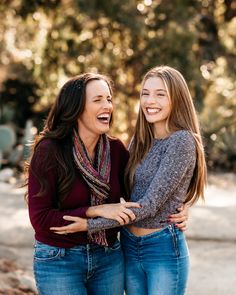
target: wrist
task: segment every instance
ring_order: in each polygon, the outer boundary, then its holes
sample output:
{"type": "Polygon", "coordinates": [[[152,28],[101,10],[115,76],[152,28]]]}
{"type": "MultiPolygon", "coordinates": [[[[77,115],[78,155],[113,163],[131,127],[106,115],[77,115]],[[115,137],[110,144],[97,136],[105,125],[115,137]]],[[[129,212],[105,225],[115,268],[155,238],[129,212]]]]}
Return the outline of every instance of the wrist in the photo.
{"type": "Polygon", "coordinates": [[[99,207],[100,209],[102,205],[96,205],[98,206],[93,206],[89,207],[87,211],[86,212],[86,216],[89,218],[93,218],[98,217],[100,213],[99,212],[99,207]]]}

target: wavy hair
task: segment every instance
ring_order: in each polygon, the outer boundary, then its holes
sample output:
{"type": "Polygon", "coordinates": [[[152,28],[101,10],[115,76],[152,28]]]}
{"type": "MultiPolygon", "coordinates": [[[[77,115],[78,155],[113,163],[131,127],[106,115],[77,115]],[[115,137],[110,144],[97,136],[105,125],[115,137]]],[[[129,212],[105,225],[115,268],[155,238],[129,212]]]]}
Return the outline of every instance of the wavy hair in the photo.
{"type": "MultiPolygon", "coordinates": [[[[31,158],[33,156],[41,142],[46,139],[51,139],[53,144],[50,147],[47,157],[53,156],[56,163],[57,177],[57,191],[59,208],[61,202],[69,192],[75,177],[76,170],[74,164],[72,149],[73,148],[72,135],[73,128],[78,131],[78,119],[84,111],[86,100],[86,86],[90,81],[97,80],[102,80],[106,82],[112,95],[113,91],[112,82],[107,76],[93,73],[85,73],[74,77],[64,84],[51,108],[47,118],[45,122],[43,130],[36,139],[33,145],[31,158]]],[[[47,180],[43,174],[51,168],[51,165],[49,159],[45,158],[44,163],[40,163],[42,169],[33,170],[29,162],[25,164],[26,180],[26,186],[28,183],[28,173],[30,168],[39,181],[41,187],[40,192],[35,196],[42,196],[47,190],[48,185],[47,180]],[[42,171],[41,173],[37,172],[42,171]]],[[[28,197],[26,194],[26,200],[28,197]]]]}

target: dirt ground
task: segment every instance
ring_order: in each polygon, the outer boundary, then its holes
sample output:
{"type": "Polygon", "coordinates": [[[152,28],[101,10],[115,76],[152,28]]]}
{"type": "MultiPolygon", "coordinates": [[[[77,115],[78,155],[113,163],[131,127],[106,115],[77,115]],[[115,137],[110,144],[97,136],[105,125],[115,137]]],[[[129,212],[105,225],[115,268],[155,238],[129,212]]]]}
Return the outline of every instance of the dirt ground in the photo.
{"type": "MultiPolygon", "coordinates": [[[[209,184],[206,193],[206,201],[204,205],[200,203],[191,208],[188,229],[186,233],[190,250],[191,260],[191,264],[190,277],[187,291],[187,295],[219,295],[223,294],[232,295],[236,295],[236,220],[235,216],[236,208],[236,174],[216,174],[209,177],[209,184]]],[[[0,182],[0,281],[0,294],[9,295],[36,294],[32,270],[33,232],[28,219],[27,207],[23,199],[24,190],[17,188],[13,185],[8,183],[0,182]]]]}

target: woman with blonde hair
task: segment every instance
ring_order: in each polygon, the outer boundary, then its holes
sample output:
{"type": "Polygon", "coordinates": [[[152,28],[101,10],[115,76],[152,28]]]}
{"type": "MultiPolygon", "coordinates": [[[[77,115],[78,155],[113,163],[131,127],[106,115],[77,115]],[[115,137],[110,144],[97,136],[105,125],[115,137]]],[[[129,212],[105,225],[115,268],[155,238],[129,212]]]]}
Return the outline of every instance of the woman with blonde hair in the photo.
{"type": "MultiPolygon", "coordinates": [[[[130,201],[139,203],[142,208],[130,208],[137,218],[121,231],[121,241],[124,252],[126,271],[126,295],[155,295],[181,295],[185,293],[189,269],[189,255],[184,233],[169,221],[169,216],[174,213],[182,203],[193,204],[200,198],[204,198],[204,188],[206,181],[206,167],[203,146],[196,113],[190,92],[183,76],[175,69],[168,66],[160,66],[152,69],[146,74],[143,80],[140,98],[140,109],[133,139],[130,146],[130,156],[127,168],[126,180],[130,195],[130,201]]],[[[100,230],[119,226],[118,222],[110,219],[102,218],[93,218],[86,220],[82,218],[65,216],[66,220],[75,221],[70,225],[63,227],[51,228],[59,234],[66,230],[72,232],[88,230],[90,234],[100,230]]]]}

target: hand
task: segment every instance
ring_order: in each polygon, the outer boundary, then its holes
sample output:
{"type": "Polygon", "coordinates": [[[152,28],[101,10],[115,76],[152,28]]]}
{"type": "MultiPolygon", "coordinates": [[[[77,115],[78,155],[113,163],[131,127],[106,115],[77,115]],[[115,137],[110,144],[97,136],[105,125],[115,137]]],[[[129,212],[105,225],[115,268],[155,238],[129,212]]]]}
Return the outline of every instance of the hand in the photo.
{"type": "Polygon", "coordinates": [[[88,227],[87,223],[87,219],[82,218],[73,216],[63,216],[63,219],[69,221],[73,221],[73,223],[66,226],[58,227],[51,227],[50,230],[51,230],[58,234],[63,234],[65,235],[69,233],[81,232],[82,231],[87,231],[88,227]]]}
{"type": "Polygon", "coordinates": [[[188,211],[188,205],[184,204],[186,205],[184,205],[177,209],[179,212],[180,213],[173,214],[169,216],[169,221],[170,223],[174,223],[176,227],[177,227],[182,231],[186,231],[187,229],[188,211]]]}
{"type": "Polygon", "coordinates": [[[130,221],[134,221],[136,217],[132,210],[128,209],[129,207],[138,208],[142,207],[137,203],[133,202],[127,202],[123,199],[121,198],[121,203],[105,204],[91,207],[87,210],[86,215],[89,217],[101,217],[111,219],[118,221],[120,225],[124,225],[130,223],[130,221]]]}

